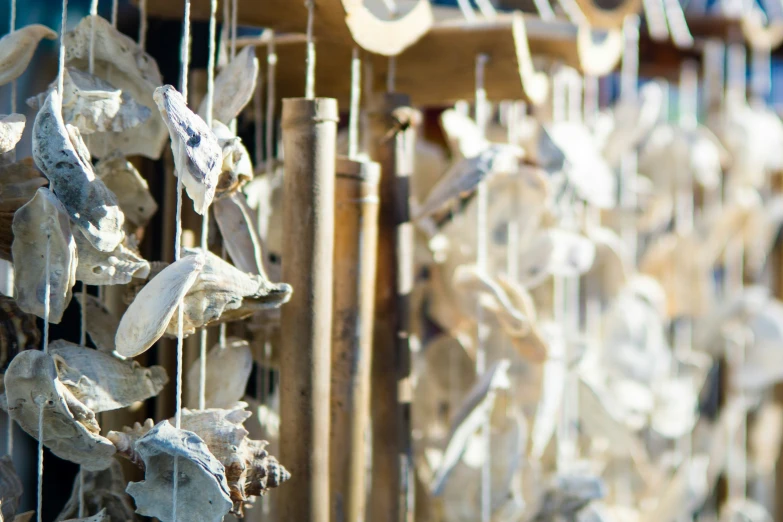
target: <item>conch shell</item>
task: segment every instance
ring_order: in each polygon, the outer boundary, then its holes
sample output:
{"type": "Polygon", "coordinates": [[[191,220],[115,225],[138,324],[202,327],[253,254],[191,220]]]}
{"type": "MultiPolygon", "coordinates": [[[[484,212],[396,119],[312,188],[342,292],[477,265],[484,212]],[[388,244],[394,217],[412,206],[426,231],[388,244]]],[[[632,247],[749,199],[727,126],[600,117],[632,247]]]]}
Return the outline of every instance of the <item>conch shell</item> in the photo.
{"type": "Polygon", "coordinates": [[[16,79],[24,72],[31,60],[39,42],[44,38],[51,40],[57,39],[57,33],[42,24],[31,24],[5,35],[0,41],[0,85],[4,85],[16,79]]]}

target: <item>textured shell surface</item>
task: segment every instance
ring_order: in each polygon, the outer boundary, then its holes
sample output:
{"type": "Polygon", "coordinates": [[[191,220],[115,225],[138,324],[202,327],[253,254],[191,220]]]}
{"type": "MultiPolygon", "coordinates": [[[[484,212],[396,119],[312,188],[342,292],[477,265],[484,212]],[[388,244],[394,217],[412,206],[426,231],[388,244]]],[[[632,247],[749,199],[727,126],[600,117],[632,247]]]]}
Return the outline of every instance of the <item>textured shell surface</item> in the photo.
{"type": "Polygon", "coordinates": [[[112,252],[103,252],[95,248],[79,229],[73,234],[77,248],[79,261],[76,270],[76,279],[88,285],[108,285],[127,284],[134,277],[143,279],[149,276],[150,264],[135,251],[125,245],[125,241],[121,242],[112,252]]]}
{"type": "MultiPolygon", "coordinates": [[[[115,349],[115,337],[117,329],[119,325],[119,319],[96,297],[88,294],[86,297],[86,308],[81,312],[87,314],[87,334],[98,350],[105,353],[112,353],[115,349]]],[[[83,305],[81,296],[77,301],[81,307],[83,305]]]]}
{"type": "Polygon", "coordinates": [[[109,431],[107,437],[115,447],[118,455],[121,455],[140,468],[144,470],[144,462],[141,456],[136,449],[136,442],[153,428],[155,425],[152,419],[148,418],[143,423],[135,422],[132,427],[123,427],[122,431],[109,431]]]}
{"type": "MultiPolygon", "coordinates": [[[[135,510],[129,497],[125,491],[126,483],[120,462],[114,459],[111,466],[105,470],[99,471],[83,471],[84,493],[84,514],[89,515],[97,515],[104,509],[109,520],[125,522],[137,522],[135,510]]],[[[80,500],[80,483],[78,475],[75,479],[70,498],[58,516],[56,522],[65,521],[78,516],[80,500]]]]}
{"type": "Polygon", "coordinates": [[[0,294],[0,375],[4,372],[15,355],[23,350],[40,348],[41,334],[36,324],[35,316],[21,310],[14,299],[0,294]]]}
{"type": "Polygon", "coordinates": [[[193,200],[195,211],[202,215],[206,212],[214,197],[221,171],[223,156],[217,137],[201,118],[189,109],[183,96],[169,84],[155,89],[154,99],[170,134],[172,149],[177,175],[180,176],[189,196],[193,200]]]}
{"type": "MultiPolygon", "coordinates": [[[[90,52],[91,29],[94,25],[94,72],[96,76],[108,82],[141,106],[151,109],[154,105],[152,94],[155,88],[164,83],[155,60],[141,49],[136,42],[113,27],[110,22],[99,16],[84,16],[75,29],[65,34],[66,63],[82,70],[88,70],[88,59],[90,52]]],[[[144,123],[119,133],[104,133],[94,139],[88,138],[88,144],[92,155],[101,158],[117,149],[126,156],[140,155],[153,159],[159,159],[165,145],[167,131],[163,121],[155,114],[151,114],[144,123]]]]}
{"type": "MultiPolygon", "coordinates": [[[[227,123],[237,117],[253,96],[258,75],[259,64],[254,46],[247,46],[242,49],[229,64],[220,71],[214,83],[213,120],[227,123]]],[[[202,118],[206,120],[207,103],[205,98],[201,103],[198,113],[202,118]]]]}
{"type": "Polygon", "coordinates": [[[135,297],[120,321],[115,338],[116,352],[125,357],[135,357],[150,348],[163,334],[175,313],[177,307],[196,280],[204,267],[204,257],[196,255],[186,255],[165,268],[148,282],[135,297]]]}
{"type": "Polygon", "coordinates": [[[25,115],[15,113],[10,115],[0,115],[0,154],[4,154],[14,149],[22,136],[26,121],[25,115]]]}
{"type": "Polygon", "coordinates": [[[104,183],[95,177],[89,155],[75,127],[66,128],[61,115],[61,100],[57,91],[51,91],[36,116],[33,131],[33,157],[37,165],[50,181],[51,188],[65,207],[71,218],[94,246],[101,251],[109,252],[115,249],[124,237],[123,227],[124,217],[119,207],[116,196],[106,187],[104,183]]]}
{"type": "Polygon", "coordinates": [[[84,348],[63,340],[57,340],[50,343],[49,352],[54,360],[59,379],[80,402],[96,413],[123,408],[157,395],[168,381],[165,369],[161,366],[143,367],[137,362],[130,360],[123,360],[115,356],[89,348],[84,348]]]}
{"type": "Polygon", "coordinates": [[[74,397],[58,378],[54,360],[46,353],[35,350],[28,350],[17,354],[5,374],[6,398],[9,415],[30,435],[38,440],[38,425],[40,413],[43,407],[43,444],[59,457],[79,464],[88,470],[102,470],[110,466],[116,450],[109,440],[101,436],[94,413],[74,397]]]}
{"type": "Polygon", "coordinates": [[[150,193],[147,182],[129,160],[119,154],[110,154],[97,163],[95,167],[95,174],[117,197],[119,205],[126,218],[126,226],[132,224],[138,227],[144,227],[156,212],[159,207],[150,193]]]}
{"type": "Polygon", "coordinates": [[[0,456],[0,518],[3,520],[12,520],[19,506],[23,492],[23,484],[15,469],[12,459],[9,455],[0,456]]]}
{"type": "Polygon", "coordinates": [[[253,179],[253,168],[248,151],[243,144],[241,139],[233,134],[228,127],[216,119],[212,127],[222,151],[222,165],[215,193],[215,198],[222,198],[235,193],[248,182],[253,179]]]}
{"type": "MultiPolygon", "coordinates": [[[[86,136],[91,134],[108,132],[117,133],[143,124],[151,115],[150,109],[138,103],[132,98],[103,79],[69,66],[64,72],[62,100],[63,119],[67,124],[71,124],[78,128],[81,134],[86,136]]],[[[44,103],[48,92],[57,89],[56,81],[49,85],[48,90],[28,99],[26,104],[37,111],[44,103]]]]}
{"type": "MultiPolygon", "coordinates": [[[[233,338],[227,340],[225,347],[217,344],[207,352],[206,365],[205,406],[209,408],[228,408],[233,406],[243,398],[253,365],[252,353],[247,341],[233,338]]],[[[194,384],[199,382],[201,358],[199,358],[191,366],[187,374],[187,382],[192,383],[187,389],[185,404],[188,408],[198,408],[198,387],[194,384]]]]}
{"type": "Polygon", "coordinates": [[[206,445],[195,433],[175,428],[165,419],[136,442],[136,448],[145,463],[145,479],[140,482],[131,482],[125,490],[134,498],[138,514],[157,518],[162,522],[172,522],[172,503],[177,501],[177,519],[198,522],[221,522],[232,506],[223,465],[211,455],[206,445]],[[173,499],[173,479],[178,481],[177,499],[173,499]],[[178,476],[173,477],[174,460],[178,456],[178,476]]]}
{"type": "Polygon", "coordinates": [[[219,228],[228,254],[236,267],[244,272],[251,274],[265,275],[266,271],[264,266],[263,247],[261,239],[256,229],[251,210],[248,205],[244,195],[236,193],[228,197],[217,199],[213,205],[214,216],[219,228]]]}
{"type": "Polygon", "coordinates": [[[20,76],[28,66],[39,43],[44,38],[51,40],[57,39],[57,33],[42,24],[31,24],[5,35],[0,41],[0,86],[11,82],[20,76]]]}
{"type": "Polygon", "coordinates": [[[110,522],[111,519],[105,508],[95,515],[87,517],[69,519],[62,522],[110,522]]]}
{"type": "Polygon", "coordinates": [[[15,276],[14,284],[17,303],[22,310],[44,318],[45,311],[46,275],[46,251],[49,244],[49,321],[58,325],[70,300],[75,279],[77,260],[76,244],[71,233],[69,221],[65,209],[50,190],[44,187],[39,189],[31,201],[17,211],[14,217],[12,228],[14,233],[12,248],[15,276]]]}
{"type": "Polygon", "coordinates": [[[238,452],[248,433],[243,424],[251,415],[250,411],[246,410],[247,403],[239,402],[226,409],[220,408],[209,408],[205,410],[182,409],[182,429],[196,433],[206,444],[211,454],[226,467],[238,452]]]}

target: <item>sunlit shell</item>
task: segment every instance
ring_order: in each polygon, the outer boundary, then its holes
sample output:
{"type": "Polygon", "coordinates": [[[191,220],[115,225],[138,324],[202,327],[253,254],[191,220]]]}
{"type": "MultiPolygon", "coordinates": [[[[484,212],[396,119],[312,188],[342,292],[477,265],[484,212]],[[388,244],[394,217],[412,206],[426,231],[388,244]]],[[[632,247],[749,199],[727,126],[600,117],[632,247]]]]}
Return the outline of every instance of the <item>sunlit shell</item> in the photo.
{"type": "Polygon", "coordinates": [[[77,463],[89,470],[103,470],[111,465],[115,449],[111,442],[100,435],[100,429],[95,418],[95,414],[76,398],[58,378],[54,360],[48,354],[35,350],[28,350],[19,353],[11,363],[5,375],[5,400],[9,414],[28,434],[37,439],[40,412],[43,407],[43,444],[59,457],[77,463]]]}
{"type": "Polygon", "coordinates": [[[0,41],[0,86],[11,82],[20,76],[28,66],[39,43],[44,38],[51,40],[57,39],[57,33],[45,26],[38,24],[31,24],[5,35],[0,41]]]}
{"type": "MultiPolygon", "coordinates": [[[[227,340],[225,347],[218,344],[207,352],[206,365],[205,402],[205,408],[230,408],[240,401],[244,395],[253,365],[252,355],[248,341],[232,338],[227,340]]],[[[195,409],[199,404],[199,394],[201,361],[199,357],[191,366],[187,373],[188,386],[185,404],[188,408],[195,409]]]]}
{"type": "Polygon", "coordinates": [[[212,123],[212,129],[222,150],[222,165],[216,188],[215,197],[220,198],[236,193],[240,188],[253,178],[253,168],[248,151],[243,144],[241,139],[233,134],[227,126],[216,120],[212,123]]]}
{"type": "Polygon", "coordinates": [[[261,275],[265,273],[263,249],[261,239],[256,229],[253,212],[242,194],[234,194],[228,197],[216,200],[213,205],[214,216],[220,230],[222,239],[227,252],[235,266],[246,273],[261,275]]]}
{"type": "MultiPolygon", "coordinates": [[[[227,124],[237,117],[242,110],[252,98],[257,80],[259,67],[255,46],[245,46],[227,66],[222,68],[215,80],[213,94],[214,98],[212,112],[212,119],[227,124]]],[[[206,120],[207,101],[205,97],[198,110],[199,117],[206,120]]]]}
{"type": "Polygon", "coordinates": [[[13,150],[21,138],[25,127],[26,119],[24,115],[15,113],[10,115],[0,115],[0,155],[1,155],[13,150]]]}
{"type": "Polygon", "coordinates": [[[488,142],[483,138],[480,130],[475,122],[467,116],[453,109],[449,109],[440,114],[440,124],[446,136],[449,147],[453,158],[458,159],[475,157],[484,149],[488,146],[488,142]]]}
{"type": "Polygon", "coordinates": [[[70,300],[75,279],[77,260],[76,244],[71,233],[69,220],[64,207],[47,188],[40,188],[32,200],[15,213],[13,223],[14,240],[12,246],[15,274],[15,294],[17,303],[22,310],[43,318],[45,314],[45,300],[47,280],[47,270],[46,255],[48,249],[49,321],[58,325],[70,300]]]}
{"type": "Polygon", "coordinates": [[[78,229],[74,235],[78,256],[78,264],[76,268],[76,279],[90,285],[106,285],[127,284],[133,278],[144,278],[148,277],[151,265],[132,249],[127,247],[124,242],[119,244],[112,252],[103,252],[95,248],[78,229]]]}

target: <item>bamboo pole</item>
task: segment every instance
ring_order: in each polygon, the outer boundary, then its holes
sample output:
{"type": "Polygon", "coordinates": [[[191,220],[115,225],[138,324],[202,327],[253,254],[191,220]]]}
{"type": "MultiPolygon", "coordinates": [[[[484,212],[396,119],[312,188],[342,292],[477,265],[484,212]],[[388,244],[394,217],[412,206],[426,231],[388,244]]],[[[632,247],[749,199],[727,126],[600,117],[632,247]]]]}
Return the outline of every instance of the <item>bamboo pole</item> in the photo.
{"type": "Polygon", "coordinates": [[[346,158],[337,158],[335,192],[334,278],[332,350],[330,480],[332,511],[331,522],[359,522],[363,520],[366,506],[366,431],[369,426],[370,374],[372,340],[379,197],[380,165],[374,162],[353,161],[346,158]]]}
{"type": "Polygon", "coordinates": [[[396,522],[409,519],[413,512],[413,470],[411,465],[412,453],[410,439],[410,341],[408,297],[413,287],[412,251],[413,247],[413,229],[408,220],[409,203],[408,198],[410,174],[412,170],[415,133],[410,123],[409,97],[396,93],[388,93],[372,115],[372,157],[381,164],[380,203],[375,303],[375,323],[373,335],[372,386],[371,396],[372,414],[372,485],[367,519],[373,522],[396,522]]]}
{"type": "Polygon", "coordinates": [[[285,238],[282,251],[282,278],[294,287],[291,301],[281,308],[281,346],[280,407],[281,411],[280,448],[281,461],[292,473],[289,487],[280,489],[279,519],[301,522],[329,522],[329,419],[330,351],[332,308],[332,284],[336,126],[338,116],[336,100],[325,98],[308,99],[292,98],[283,100],[282,122],[285,168],[283,230],[285,238]]]}

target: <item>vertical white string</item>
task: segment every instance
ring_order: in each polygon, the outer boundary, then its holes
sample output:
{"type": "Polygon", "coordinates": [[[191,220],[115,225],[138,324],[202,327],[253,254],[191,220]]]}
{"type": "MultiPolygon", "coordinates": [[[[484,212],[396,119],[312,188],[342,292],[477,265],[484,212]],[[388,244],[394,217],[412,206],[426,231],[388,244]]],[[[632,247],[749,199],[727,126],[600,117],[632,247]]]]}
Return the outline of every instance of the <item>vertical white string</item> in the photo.
{"type": "Polygon", "coordinates": [[[88,54],[88,70],[90,74],[94,74],[94,55],[95,33],[95,17],[97,17],[98,9],[98,0],[91,0],[90,9],[89,13],[91,17],[90,24],[90,38],[88,54]]]}
{"type": "Polygon", "coordinates": [[[265,153],[266,163],[266,173],[269,177],[273,173],[274,137],[274,133],[276,94],[276,68],[277,60],[275,40],[275,32],[270,30],[269,32],[270,38],[267,47],[267,95],[266,118],[266,149],[265,153]]]}
{"type": "MultiPolygon", "coordinates": [[[[624,19],[623,30],[624,47],[621,66],[620,89],[620,99],[625,102],[631,102],[636,101],[638,90],[639,52],[639,17],[635,15],[629,15],[624,19]]],[[[637,156],[636,151],[630,151],[621,158],[620,173],[620,205],[628,214],[633,215],[638,205],[636,192],[632,186],[632,182],[636,175],[637,165],[637,156]]],[[[632,260],[636,262],[638,247],[638,236],[636,226],[630,219],[621,226],[620,234],[627,246],[632,260]]]]}
{"type": "Polygon", "coordinates": [[[146,40],[148,25],[147,0],[139,0],[140,18],[139,32],[138,39],[138,44],[141,49],[144,50],[146,49],[146,40]]]}
{"type": "Polygon", "coordinates": [[[83,349],[86,345],[87,327],[86,309],[87,305],[87,286],[83,281],[80,296],[81,311],[80,318],[81,321],[80,326],[80,345],[83,349]]]}
{"type": "MultiPolygon", "coordinates": [[[[14,423],[9,414],[8,418],[6,446],[7,454],[12,457],[13,451],[14,427],[14,423]]],[[[6,286],[9,296],[13,296],[13,268],[10,263],[6,265],[6,286]]],[[[10,15],[9,32],[14,32],[16,23],[16,10],[17,12],[16,0],[11,0],[10,5],[10,15]]],[[[16,113],[17,99],[17,82],[15,79],[11,85],[11,98],[10,102],[11,106],[10,114],[16,113]]]]}
{"type": "Polygon", "coordinates": [[[396,89],[396,56],[390,56],[388,59],[386,84],[386,89],[388,93],[393,93],[396,89]]]}
{"type": "Polygon", "coordinates": [[[771,85],[771,50],[768,48],[758,48],[754,47],[751,51],[751,90],[753,97],[753,102],[762,106],[766,104],[766,100],[770,93],[771,85]]]}
{"type": "MultiPolygon", "coordinates": [[[[10,5],[10,24],[9,32],[14,32],[15,30],[17,11],[16,0],[11,0],[10,5]]],[[[11,84],[11,112],[12,114],[16,112],[17,102],[17,80],[15,79],[11,84]]]]}
{"type": "Polygon", "coordinates": [[[258,73],[256,80],[256,87],[254,92],[253,107],[254,131],[254,161],[260,166],[264,148],[263,133],[263,120],[264,114],[262,102],[263,92],[263,80],[262,70],[260,67],[258,73]]]}
{"type": "Polygon", "coordinates": [[[62,14],[60,30],[59,48],[58,67],[58,81],[57,88],[58,92],[62,97],[63,89],[63,85],[64,65],[65,55],[64,38],[67,27],[67,16],[68,0],[63,0],[62,5],[62,14]]]}
{"type": "Polygon", "coordinates": [[[78,515],[79,518],[83,518],[85,515],[85,507],[84,484],[84,469],[81,465],[78,473],[79,487],[79,492],[78,515]]]}
{"type": "Polygon", "coordinates": [[[118,0],[112,0],[112,4],[111,21],[112,26],[116,28],[117,27],[118,19],[118,0]]]}
{"type": "Polygon", "coordinates": [[[351,74],[350,107],[349,112],[348,145],[348,158],[355,159],[358,152],[358,143],[359,121],[361,90],[361,60],[359,56],[359,49],[355,46],[352,51],[351,74]]]}
{"type": "Polygon", "coordinates": [[[457,0],[458,7],[462,13],[463,17],[467,20],[472,22],[476,20],[476,15],[471,6],[468,0],[457,0]]]}
{"type": "MultiPolygon", "coordinates": [[[[44,460],[43,443],[44,437],[43,433],[44,409],[47,403],[47,397],[40,395],[33,399],[39,408],[38,431],[37,462],[37,521],[42,522],[44,460]]],[[[44,324],[43,339],[43,352],[48,355],[49,335],[50,295],[50,267],[51,247],[49,234],[47,234],[45,256],[44,316],[43,320],[44,324]]],[[[46,202],[44,198],[44,212],[46,212],[46,202]]]]}
{"type": "Polygon", "coordinates": [[[490,0],[475,0],[480,12],[485,18],[492,19],[496,18],[497,12],[495,8],[490,0]]]}
{"type": "Polygon", "coordinates": [[[238,18],[238,4],[237,0],[232,0],[231,28],[231,37],[230,56],[232,60],[236,55],[236,49],[238,18]]]}
{"type": "Polygon", "coordinates": [[[307,27],[306,36],[307,40],[306,63],[306,71],[305,98],[310,99],[314,99],[315,95],[315,62],[316,58],[315,51],[315,46],[313,40],[314,0],[307,0],[304,2],[308,12],[307,19],[307,27]]]}

